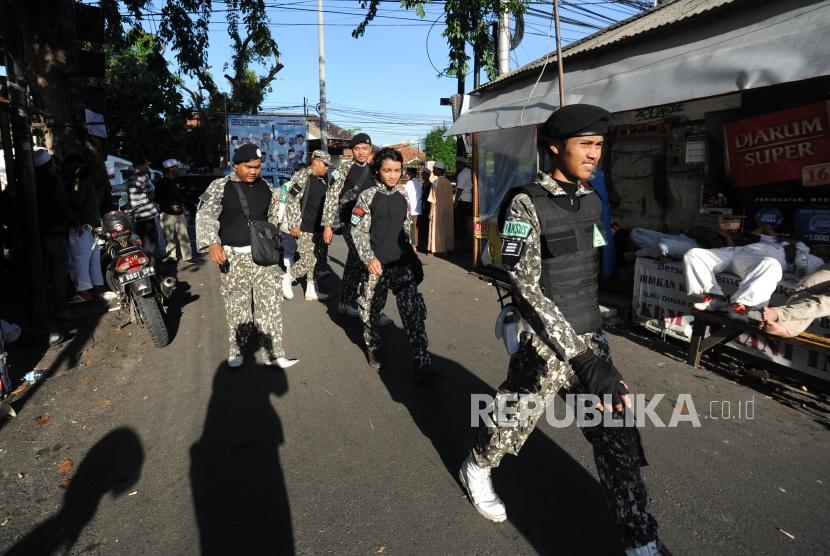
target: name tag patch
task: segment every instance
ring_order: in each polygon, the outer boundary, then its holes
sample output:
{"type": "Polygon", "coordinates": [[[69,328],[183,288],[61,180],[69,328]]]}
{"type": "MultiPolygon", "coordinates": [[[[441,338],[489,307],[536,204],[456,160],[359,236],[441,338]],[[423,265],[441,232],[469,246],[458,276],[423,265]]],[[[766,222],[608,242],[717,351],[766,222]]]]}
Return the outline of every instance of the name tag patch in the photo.
{"type": "Polygon", "coordinates": [[[527,239],[529,236],[533,226],[528,222],[515,219],[509,219],[505,221],[501,236],[505,237],[519,239],[527,239]]]}
{"type": "Polygon", "coordinates": [[[608,245],[602,233],[597,224],[593,224],[593,236],[592,247],[602,247],[608,245]]]}

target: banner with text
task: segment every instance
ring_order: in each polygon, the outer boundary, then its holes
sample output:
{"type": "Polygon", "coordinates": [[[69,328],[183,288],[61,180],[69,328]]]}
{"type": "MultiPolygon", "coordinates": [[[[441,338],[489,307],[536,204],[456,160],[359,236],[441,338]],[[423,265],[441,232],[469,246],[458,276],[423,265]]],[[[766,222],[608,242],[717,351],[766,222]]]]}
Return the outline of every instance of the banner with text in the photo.
{"type": "Polygon", "coordinates": [[[830,162],[830,119],[828,115],[829,102],[820,102],[792,109],[749,118],[725,125],[724,129],[728,169],[734,187],[748,187],[777,182],[809,180],[805,185],[820,185],[826,164],[830,162]]]}

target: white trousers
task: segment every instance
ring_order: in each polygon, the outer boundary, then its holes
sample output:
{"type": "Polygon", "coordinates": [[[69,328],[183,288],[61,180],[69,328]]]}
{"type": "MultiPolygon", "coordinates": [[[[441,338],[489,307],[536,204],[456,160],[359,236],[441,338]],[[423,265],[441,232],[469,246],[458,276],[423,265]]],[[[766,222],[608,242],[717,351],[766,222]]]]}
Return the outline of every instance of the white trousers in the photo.
{"type": "Polygon", "coordinates": [[[739,288],[730,298],[731,303],[742,304],[751,307],[766,305],[775,289],[782,278],[783,270],[779,261],[772,257],[767,257],[751,251],[732,247],[716,249],[705,249],[697,248],[689,250],[684,257],[684,262],[687,285],[687,292],[691,295],[711,294],[725,296],[716,279],[716,273],[731,272],[742,278],[739,288]]]}
{"type": "Polygon", "coordinates": [[[90,289],[94,286],[102,286],[104,282],[101,268],[100,251],[91,231],[83,230],[80,235],[72,228],[68,232],[69,266],[70,276],[76,287],[76,291],[85,291],[90,289]]]}

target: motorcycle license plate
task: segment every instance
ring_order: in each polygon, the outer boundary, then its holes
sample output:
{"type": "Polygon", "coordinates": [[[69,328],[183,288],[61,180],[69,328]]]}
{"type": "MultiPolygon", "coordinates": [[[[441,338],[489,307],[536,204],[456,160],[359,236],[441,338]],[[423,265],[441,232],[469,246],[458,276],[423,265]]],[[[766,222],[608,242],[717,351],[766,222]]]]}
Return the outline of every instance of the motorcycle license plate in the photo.
{"type": "Polygon", "coordinates": [[[146,267],[139,270],[131,272],[126,273],[118,276],[118,283],[122,286],[135,281],[148,277],[153,276],[155,272],[153,267],[146,267]]]}

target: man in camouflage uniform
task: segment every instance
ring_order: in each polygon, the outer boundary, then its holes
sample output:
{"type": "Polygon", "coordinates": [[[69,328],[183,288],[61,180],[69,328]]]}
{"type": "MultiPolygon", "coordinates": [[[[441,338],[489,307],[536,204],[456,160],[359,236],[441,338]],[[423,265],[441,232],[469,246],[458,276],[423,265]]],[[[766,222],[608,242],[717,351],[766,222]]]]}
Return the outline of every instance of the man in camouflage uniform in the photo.
{"type": "Polygon", "coordinates": [[[327,185],[326,178],[331,159],[329,154],[321,150],[315,150],[312,154],[310,166],[297,172],[291,179],[291,183],[287,194],[285,220],[289,233],[297,239],[297,246],[300,253],[300,260],[288,269],[282,279],[282,293],[288,299],[293,299],[292,282],[308,275],[305,299],[325,301],[330,296],[317,292],[314,272],[321,270],[326,260],[325,242],[320,224],[324,200],[326,196],[327,185]]]}
{"type": "MultiPolygon", "coordinates": [[[[503,411],[494,415],[493,428],[480,424],[478,438],[460,471],[460,479],[477,511],[496,523],[506,519],[505,506],[493,490],[489,470],[498,466],[505,453],[517,454],[535,426],[543,411],[529,406],[540,398],[547,404],[556,394],[572,388],[579,393],[611,397],[611,406],[600,406],[620,420],[630,403],[622,377],[612,363],[607,339],[602,331],[598,306],[596,249],[606,243],[602,232],[600,200],[586,181],[598,164],[609,115],[604,109],[589,105],[570,105],[556,111],[539,130],[556,163],[552,174],[539,173],[535,181],[508,195],[502,215],[502,261],[511,278],[513,299],[533,332],[522,332],[518,350],[510,359],[507,379],[498,389],[495,408],[513,407],[517,413],[503,411]],[[536,395],[523,400],[521,395],[536,395]]],[[[658,554],[657,524],[649,512],[647,492],[639,470],[645,461],[636,427],[607,427],[600,425],[582,429],[593,446],[598,475],[628,554],[639,556],[658,554]]]]}
{"type": "Polygon", "coordinates": [[[351,214],[352,236],[359,259],[368,271],[358,302],[360,313],[364,326],[364,338],[368,363],[375,368],[381,366],[377,358],[380,341],[378,321],[390,288],[393,292],[411,348],[414,361],[413,379],[423,382],[432,382],[442,377],[433,369],[427,348],[428,342],[425,328],[426,308],[423,297],[416,289],[422,275],[416,278],[416,273],[422,273],[410,236],[411,222],[405,188],[399,181],[402,167],[402,156],[391,148],[385,148],[378,152],[373,163],[380,182],[373,187],[361,193],[351,214]]]}
{"type": "Polygon", "coordinates": [[[244,348],[252,332],[259,331],[268,364],[287,368],[297,363],[297,359],[285,357],[282,345],[281,291],[275,287],[281,277],[280,266],[258,266],[252,259],[248,220],[242,210],[240,194],[245,196],[251,220],[267,220],[276,225],[278,220],[278,206],[270,187],[259,177],[261,170],[261,151],[255,145],[245,144],[236,150],[233,157],[234,169],[230,175],[213,181],[200,198],[201,204],[196,217],[197,249],[208,249],[210,260],[220,266],[220,292],[225,304],[229,333],[229,367],[242,366],[244,348]]]}
{"type": "MultiPolygon", "coordinates": [[[[362,284],[367,277],[366,268],[360,261],[352,239],[350,217],[358,196],[363,191],[375,185],[375,177],[371,169],[372,144],[369,135],[365,133],[359,133],[351,138],[349,145],[353,155],[353,159],[344,159],[333,173],[334,181],[327,195],[322,217],[323,235],[325,243],[331,243],[333,228],[338,218],[342,227],[343,236],[348,248],[348,254],[343,273],[338,309],[340,313],[359,318],[356,302],[362,284]]],[[[379,324],[384,327],[392,322],[386,315],[381,314],[379,324]]]]}

